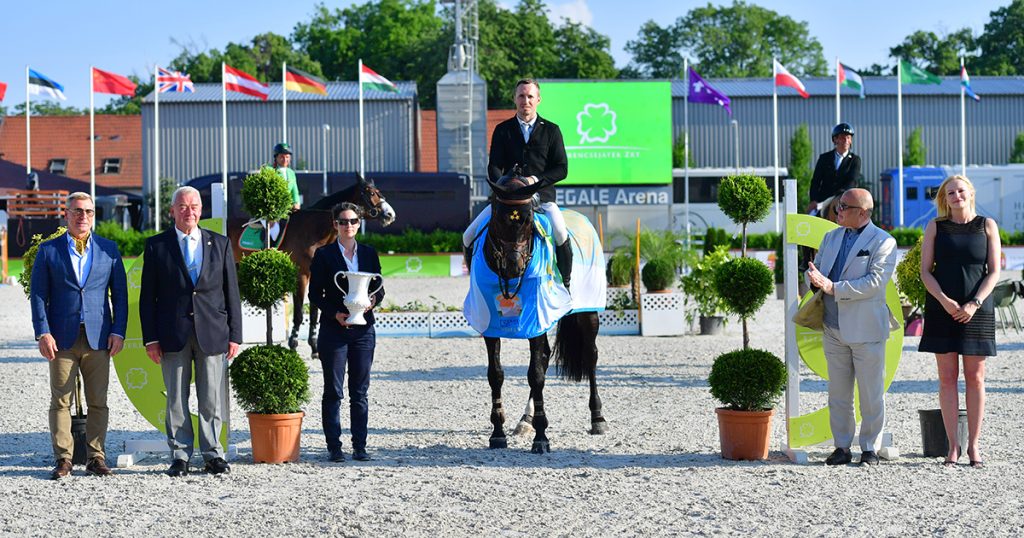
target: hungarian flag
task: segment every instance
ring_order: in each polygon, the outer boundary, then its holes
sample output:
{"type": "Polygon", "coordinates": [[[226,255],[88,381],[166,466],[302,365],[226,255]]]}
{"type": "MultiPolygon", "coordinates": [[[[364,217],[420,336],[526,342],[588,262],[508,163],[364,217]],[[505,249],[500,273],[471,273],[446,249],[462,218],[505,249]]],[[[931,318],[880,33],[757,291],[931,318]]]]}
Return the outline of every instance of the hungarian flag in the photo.
{"type": "Polygon", "coordinates": [[[794,76],[780,63],[776,60],[774,60],[775,74],[775,86],[787,86],[796,89],[803,98],[809,98],[809,95],[806,91],[804,86],[800,80],[794,76]]]}
{"type": "Polygon", "coordinates": [[[863,81],[860,75],[849,67],[841,63],[838,63],[837,68],[837,73],[839,81],[841,85],[855,89],[859,91],[859,95],[861,99],[865,98],[864,86],[863,81]]]}
{"type": "Polygon", "coordinates": [[[900,82],[906,84],[941,84],[941,78],[918,67],[905,60],[901,60],[901,78],[900,82]]]}
{"type": "Polygon", "coordinates": [[[306,93],[313,93],[325,96],[327,95],[325,81],[322,79],[300,70],[289,66],[286,67],[285,84],[285,89],[292,91],[306,93]]]}
{"type": "Polygon", "coordinates": [[[362,69],[359,76],[359,81],[363,90],[372,90],[393,92],[398,94],[398,90],[394,83],[377,73],[365,65],[362,65],[362,69]]]}
{"type": "Polygon", "coordinates": [[[135,95],[136,84],[126,77],[94,68],[92,69],[93,87],[93,92],[100,93],[122,95],[131,97],[135,95]]]}
{"type": "Polygon", "coordinates": [[[224,80],[223,82],[226,90],[242,93],[259,98],[266,101],[268,97],[268,86],[260,82],[254,77],[242,71],[231,67],[225,64],[224,80]]]}
{"type": "Polygon", "coordinates": [[[30,94],[35,95],[47,95],[55,99],[66,100],[63,92],[64,88],[62,85],[34,70],[29,69],[29,80],[28,89],[30,94]]]}
{"type": "MultiPolygon", "coordinates": [[[[965,67],[963,65],[961,68],[961,86],[963,87],[966,94],[976,101],[980,101],[980,97],[973,92],[970,85],[970,79],[965,67]]],[[[0,100],[2,100],[2,88],[0,88],[0,100]]]]}
{"type": "Polygon", "coordinates": [[[7,87],[6,83],[0,82],[0,101],[3,101],[7,87]]]}

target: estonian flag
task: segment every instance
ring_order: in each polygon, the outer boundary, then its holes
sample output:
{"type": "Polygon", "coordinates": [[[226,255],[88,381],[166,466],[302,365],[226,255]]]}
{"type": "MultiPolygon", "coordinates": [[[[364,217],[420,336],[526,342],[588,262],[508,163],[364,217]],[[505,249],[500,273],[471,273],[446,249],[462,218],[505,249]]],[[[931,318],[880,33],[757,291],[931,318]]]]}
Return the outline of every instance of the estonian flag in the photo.
{"type": "Polygon", "coordinates": [[[29,69],[29,83],[28,87],[30,94],[37,95],[44,95],[49,96],[55,99],[66,100],[63,92],[64,88],[62,85],[54,81],[34,70],[29,69]]]}

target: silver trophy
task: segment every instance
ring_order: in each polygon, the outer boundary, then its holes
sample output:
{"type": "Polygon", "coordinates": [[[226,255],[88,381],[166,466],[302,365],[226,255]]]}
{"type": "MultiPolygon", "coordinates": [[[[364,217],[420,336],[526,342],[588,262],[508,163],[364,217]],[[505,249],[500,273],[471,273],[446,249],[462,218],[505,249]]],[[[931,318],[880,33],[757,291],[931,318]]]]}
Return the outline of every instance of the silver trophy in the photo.
{"type": "Polygon", "coordinates": [[[343,295],[345,307],[350,311],[346,322],[351,325],[367,325],[364,316],[365,310],[372,306],[370,296],[377,293],[383,286],[382,276],[377,273],[342,271],[338,271],[334,276],[334,282],[343,295]],[[370,293],[369,288],[371,282],[374,277],[381,278],[381,285],[370,293]],[[344,276],[348,282],[348,293],[338,282],[339,275],[344,276]]]}

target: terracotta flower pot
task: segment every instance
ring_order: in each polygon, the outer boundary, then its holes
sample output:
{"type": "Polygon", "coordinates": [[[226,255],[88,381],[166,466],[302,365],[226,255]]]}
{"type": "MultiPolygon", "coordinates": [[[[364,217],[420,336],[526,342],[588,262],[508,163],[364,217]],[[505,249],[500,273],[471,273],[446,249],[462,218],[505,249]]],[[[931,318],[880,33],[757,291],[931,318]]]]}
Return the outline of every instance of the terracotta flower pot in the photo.
{"type": "Polygon", "coordinates": [[[262,414],[248,413],[252,446],[253,461],[257,463],[281,463],[298,461],[300,454],[300,437],[304,412],[285,414],[262,414]]]}
{"type": "Polygon", "coordinates": [[[722,458],[732,460],[763,460],[768,457],[771,429],[771,420],[775,410],[759,411],[737,411],[724,408],[717,408],[716,412],[718,417],[722,458]]]}

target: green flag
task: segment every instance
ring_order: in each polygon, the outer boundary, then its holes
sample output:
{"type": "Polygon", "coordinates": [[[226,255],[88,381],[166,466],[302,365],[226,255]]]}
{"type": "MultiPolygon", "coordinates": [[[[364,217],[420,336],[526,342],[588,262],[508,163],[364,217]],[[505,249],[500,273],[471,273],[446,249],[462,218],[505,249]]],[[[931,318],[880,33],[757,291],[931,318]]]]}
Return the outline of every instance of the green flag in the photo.
{"type": "Polygon", "coordinates": [[[905,60],[901,60],[901,83],[910,84],[941,84],[941,78],[918,67],[905,60]]]}

